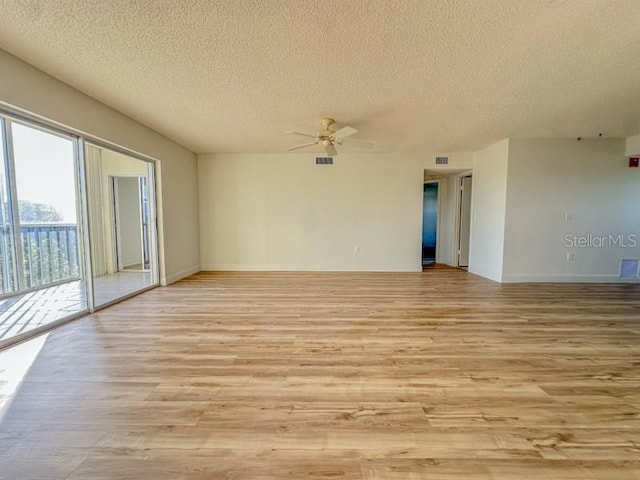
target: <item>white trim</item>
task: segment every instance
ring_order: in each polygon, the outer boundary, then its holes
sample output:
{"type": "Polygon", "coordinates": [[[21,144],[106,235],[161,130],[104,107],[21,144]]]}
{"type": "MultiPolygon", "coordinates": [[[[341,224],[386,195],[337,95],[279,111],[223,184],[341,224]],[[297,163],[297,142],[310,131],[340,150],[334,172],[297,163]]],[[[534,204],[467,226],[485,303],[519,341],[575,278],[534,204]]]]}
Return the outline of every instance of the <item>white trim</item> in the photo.
{"type": "Polygon", "coordinates": [[[640,283],[640,279],[629,279],[621,278],[615,274],[586,274],[582,275],[570,274],[542,274],[538,275],[516,274],[506,274],[502,276],[502,282],[507,283],[640,283]]]}
{"type": "Polygon", "coordinates": [[[95,309],[95,301],[93,285],[93,254],[91,250],[91,225],[89,221],[89,199],[88,186],[87,165],[88,161],[86,157],[87,152],[83,137],[78,137],[74,144],[75,153],[76,185],[77,192],[76,201],[78,232],[78,247],[82,281],[85,287],[85,296],[87,308],[92,313],[95,309]]]}
{"type": "Polygon", "coordinates": [[[420,264],[404,265],[285,265],[263,264],[208,264],[200,266],[202,271],[261,271],[302,272],[306,271],[329,272],[422,272],[422,267],[420,264]]]}
{"type": "Polygon", "coordinates": [[[161,283],[162,286],[166,286],[187,277],[199,272],[203,270],[200,265],[196,265],[185,269],[162,278],[161,283]]]}

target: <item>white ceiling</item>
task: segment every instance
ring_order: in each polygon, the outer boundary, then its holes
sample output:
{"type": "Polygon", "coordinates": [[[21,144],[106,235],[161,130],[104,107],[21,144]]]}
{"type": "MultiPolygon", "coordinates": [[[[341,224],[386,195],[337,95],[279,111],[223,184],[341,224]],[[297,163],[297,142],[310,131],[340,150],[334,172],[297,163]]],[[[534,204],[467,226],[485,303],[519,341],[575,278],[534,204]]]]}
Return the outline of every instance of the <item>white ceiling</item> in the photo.
{"type": "Polygon", "coordinates": [[[281,152],[300,141],[283,133],[292,129],[316,132],[320,117],[329,116],[360,131],[355,138],[376,141],[376,151],[397,152],[470,150],[507,136],[590,137],[602,132],[607,136],[626,136],[640,132],[640,3],[636,0],[227,0],[213,2],[206,0],[0,0],[0,47],[197,152],[281,152]]]}

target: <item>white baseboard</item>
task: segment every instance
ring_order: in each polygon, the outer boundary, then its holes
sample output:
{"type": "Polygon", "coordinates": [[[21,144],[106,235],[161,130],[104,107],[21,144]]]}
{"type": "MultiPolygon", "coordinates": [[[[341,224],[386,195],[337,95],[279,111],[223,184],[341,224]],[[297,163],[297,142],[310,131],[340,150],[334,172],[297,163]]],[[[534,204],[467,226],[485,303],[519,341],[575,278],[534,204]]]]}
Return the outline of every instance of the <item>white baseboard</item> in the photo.
{"type": "Polygon", "coordinates": [[[196,273],[202,270],[200,265],[196,265],[172,274],[166,276],[161,279],[161,285],[165,286],[180,280],[196,273]]]}
{"type": "Polygon", "coordinates": [[[420,264],[412,265],[274,265],[270,264],[266,265],[260,264],[206,264],[201,266],[202,271],[302,271],[337,272],[421,272],[422,268],[420,264]]]}
{"type": "Polygon", "coordinates": [[[640,279],[620,279],[617,275],[605,274],[587,274],[583,275],[567,274],[538,275],[516,274],[505,274],[502,278],[503,283],[640,283],[640,279]]]}

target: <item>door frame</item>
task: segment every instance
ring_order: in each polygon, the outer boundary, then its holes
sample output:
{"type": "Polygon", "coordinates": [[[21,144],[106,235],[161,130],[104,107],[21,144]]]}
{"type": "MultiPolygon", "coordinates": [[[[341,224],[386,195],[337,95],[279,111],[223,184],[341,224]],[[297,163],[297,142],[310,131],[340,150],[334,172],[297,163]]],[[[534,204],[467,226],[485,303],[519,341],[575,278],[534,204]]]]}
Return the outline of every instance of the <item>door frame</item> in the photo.
{"type": "Polygon", "coordinates": [[[454,265],[457,268],[469,268],[460,266],[460,250],[461,232],[462,208],[462,194],[463,178],[468,177],[474,178],[472,169],[464,172],[457,174],[455,178],[455,186],[456,190],[455,201],[455,217],[453,241],[454,265]]]}

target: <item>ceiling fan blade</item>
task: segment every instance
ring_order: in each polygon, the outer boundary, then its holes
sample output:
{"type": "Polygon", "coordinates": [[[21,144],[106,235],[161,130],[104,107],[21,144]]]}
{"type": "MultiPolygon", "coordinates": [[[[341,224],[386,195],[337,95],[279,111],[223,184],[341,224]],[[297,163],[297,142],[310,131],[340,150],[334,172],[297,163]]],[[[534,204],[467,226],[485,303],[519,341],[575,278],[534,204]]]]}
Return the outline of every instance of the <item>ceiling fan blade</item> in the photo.
{"type": "Polygon", "coordinates": [[[336,156],[338,153],[334,145],[330,143],[325,146],[325,150],[328,156],[336,156]]]}
{"type": "Polygon", "coordinates": [[[370,142],[352,139],[346,139],[342,141],[342,144],[348,146],[352,146],[360,148],[365,148],[369,149],[374,147],[376,145],[372,142],[370,142]]]}
{"type": "Polygon", "coordinates": [[[315,138],[316,138],[316,135],[309,134],[300,132],[292,131],[287,131],[286,134],[292,134],[306,137],[315,138]]]}
{"type": "Polygon", "coordinates": [[[316,142],[305,144],[300,145],[289,148],[288,151],[291,151],[307,147],[315,145],[319,143],[319,142],[316,141],[316,142]]]}
{"type": "Polygon", "coordinates": [[[342,139],[354,134],[357,133],[357,130],[351,127],[347,126],[345,126],[332,134],[331,137],[335,139],[342,139]]]}

